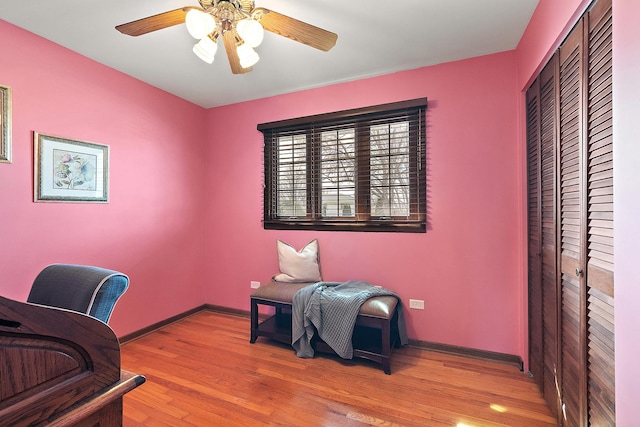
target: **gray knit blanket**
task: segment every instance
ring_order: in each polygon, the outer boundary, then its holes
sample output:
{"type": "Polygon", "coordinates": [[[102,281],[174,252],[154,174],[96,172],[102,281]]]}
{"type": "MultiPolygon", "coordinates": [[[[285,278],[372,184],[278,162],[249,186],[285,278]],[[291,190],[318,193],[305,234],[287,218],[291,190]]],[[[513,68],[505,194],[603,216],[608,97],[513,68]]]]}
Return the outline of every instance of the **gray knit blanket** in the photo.
{"type": "Polygon", "coordinates": [[[380,296],[395,296],[398,300],[398,328],[400,343],[405,346],[408,342],[405,322],[400,298],[392,291],[361,281],[349,281],[345,282],[320,282],[303,288],[294,294],[292,305],[292,344],[298,357],[309,358],[315,356],[311,341],[316,330],[321,339],[327,344],[341,357],[345,359],[353,359],[352,337],[355,324],[361,305],[370,298],[380,296]]]}

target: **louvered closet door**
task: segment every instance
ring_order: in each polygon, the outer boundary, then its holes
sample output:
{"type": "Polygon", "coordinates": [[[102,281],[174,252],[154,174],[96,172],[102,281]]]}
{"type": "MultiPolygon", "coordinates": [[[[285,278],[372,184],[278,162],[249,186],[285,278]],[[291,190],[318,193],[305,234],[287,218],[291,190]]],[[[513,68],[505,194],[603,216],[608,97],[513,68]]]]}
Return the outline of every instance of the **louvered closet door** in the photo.
{"type": "Polygon", "coordinates": [[[586,414],[585,340],[581,330],[585,317],[585,307],[583,303],[585,299],[584,273],[582,268],[585,258],[584,250],[585,246],[584,208],[583,161],[584,134],[583,99],[584,84],[583,69],[583,21],[579,22],[560,48],[560,121],[559,125],[560,171],[559,199],[560,207],[560,268],[561,304],[561,396],[563,404],[564,426],[581,426],[586,424],[585,415],[586,414]]]}
{"type": "Polygon", "coordinates": [[[527,92],[528,199],[529,265],[529,362],[531,373],[553,413],[558,416],[560,402],[556,385],[558,381],[558,331],[557,252],[556,248],[557,234],[556,180],[557,172],[556,152],[557,132],[557,56],[556,54],[527,92]]]}
{"type": "Polygon", "coordinates": [[[543,320],[542,316],[543,308],[541,246],[541,225],[540,154],[540,108],[539,79],[532,84],[526,94],[527,110],[527,158],[528,214],[528,310],[529,332],[529,369],[534,379],[542,392],[544,375],[543,360],[544,356],[543,341],[543,320]]]}
{"type": "Polygon", "coordinates": [[[557,124],[557,84],[556,80],[557,56],[555,56],[540,74],[540,150],[541,236],[542,294],[543,310],[542,314],[543,340],[543,383],[541,388],[544,396],[552,412],[557,416],[560,402],[556,387],[558,370],[558,302],[557,271],[557,228],[556,181],[557,173],[556,168],[557,124]]]}
{"type": "Polygon", "coordinates": [[[615,359],[613,247],[612,21],[611,0],[598,0],[581,19],[527,93],[528,212],[529,252],[530,368],[550,408],[564,427],[615,426],[615,359]]]}
{"type": "Polygon", "coordinates": [[[589,424],[595,426],[615,426],[614,329],[613,237],[613,168],[612,99],[612,25],[611,0],[600,0],[589,13],[588,62],[589,77],[588,94],[587,207],[588,212],[587,243],[587,331],[588,351],[587,356],[589,424]]]}

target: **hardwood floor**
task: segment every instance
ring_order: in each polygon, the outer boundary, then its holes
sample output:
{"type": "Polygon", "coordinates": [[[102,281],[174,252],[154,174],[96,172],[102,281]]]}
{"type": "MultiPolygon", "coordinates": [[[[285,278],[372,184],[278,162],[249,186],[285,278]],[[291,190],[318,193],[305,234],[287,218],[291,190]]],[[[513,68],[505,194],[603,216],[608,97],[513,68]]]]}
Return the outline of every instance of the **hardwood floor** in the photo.
{"type": "Polygon", "coordinates": [[[122,345],[122,368],[147,376],[147,382],[124,397],[124,426],[248,426],[269,425],[292,426],[427,426],[481,427],[486,426],[553,426],[557,425],[532,379],[512,365],[456,356],[408,347],[394,350],[391,364],[392,375],[385,375],[378,365],[364,360],[348,361],[324,354],[308,359],[297,358],[291,347],[261,338],[254,344],[249,344],[250,324],[248,318],[204,311],[122,345]]]}

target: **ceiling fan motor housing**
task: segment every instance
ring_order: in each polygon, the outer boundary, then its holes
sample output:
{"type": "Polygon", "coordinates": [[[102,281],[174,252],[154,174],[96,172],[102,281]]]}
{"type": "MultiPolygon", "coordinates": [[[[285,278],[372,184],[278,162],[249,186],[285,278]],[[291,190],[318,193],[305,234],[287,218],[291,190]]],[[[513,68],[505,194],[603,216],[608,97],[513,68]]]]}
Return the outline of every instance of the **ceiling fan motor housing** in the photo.
{"type": "Polygon", "coordinates": [[[217,7],[221,4],[225,3],[231,6],[235,9],[240,10],[248,14],[253,10],[255,6],[255,2],[252,0],[198,0],[201,6],[206,12],[209,9],[217,7]]]}

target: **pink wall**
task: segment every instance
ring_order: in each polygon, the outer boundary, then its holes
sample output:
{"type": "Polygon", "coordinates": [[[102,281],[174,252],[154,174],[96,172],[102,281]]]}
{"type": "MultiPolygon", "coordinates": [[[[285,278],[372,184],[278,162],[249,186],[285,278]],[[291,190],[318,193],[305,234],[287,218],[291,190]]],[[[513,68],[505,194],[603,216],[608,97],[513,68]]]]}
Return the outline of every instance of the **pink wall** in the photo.
{"type": "Polygon", "coordinates": [[[638,355],[640,351],[640,311],[637,306],[640,299],[640,280],[637,267],[640,256],[640,173],[638,166],[640,151],[638,140],[640,133],[640,80],[640,33],[637,20],[640,15],[640,2],[629,0],[613,0],[613,20],[614,112],[614,178],[615,194],[614,198],[615,212],[615,279],[616,375],[616,417],[618,427],[635,426],[640,418],[640,407],[637,400],[640,395],[640,372],[638,368],[638,355]]]}
{"type": "Polygon", "coordinates": [[[540,0],[538,5],[517,47],[519,82],[519,87],[525,91],[536,76],[552,55],[555,50],[573,27],[579,18],[593,0],[564,0],[560,1],[548,0],[540,0]]]}
{"type": "Polygon", "coordinates": [[[111,324],[118,335],[123,335],[204,303],[204,198],[203,127],[204,110],[65,49],[0,20],[0,39],[3,43],[0,59],[0,83],[13,89],[13,163],[0,165],[0,295],[22,301],[26,300],[33,279],[44,266],[55,262],[93,264],[122,271],[131,277],[131,287],[114,311],[111,324]],[[33,203],[33,131],[110,145],[110,200],[108,204],[33,203]]]}
{"type": "Polygon", "coordinates": [[[280,237],[298,246],[317,236],[320,240],[324,276],[333,280],[364,279],[392,288],[405,298],[425,299],[426,310],[407,313],[412,338],[522,355],[522,292],[518,274],[522,242],[518,240],[517,150],[513,144],[517,110],[515,58],[511,52],[205,111],[1,21],[2,39],[11,41],[0,58],[1,83],[13,87],[13,164],[0,165],[1,193],[0,217],[5,228],[0,249],[0,294],[23,301],[37,272],[51,262],[95,264],[129,273],[133,285],[115,310],[111,324],[120,336],[206,302],[248,310],[249,280],[264,281],[276,273],[275,240],[280,237]],[[261,122],[419,97],[429,97],[428,128],[429,231],[425,234],[276,232],[263,230],[260,223],[262,199],[262,138],[255,126],[261,122]],[[110,204],[32,203],[32,131],[107,144],[111,151],[110,204]]]}
{"type": "Polygon", "coordinates": [[[208,303],[247,310],[249,306],[250,280],[266,281],[277,272],[276,239],[284,239],[299,248],[313,238],[319,239],[323,275],[326,280],[362,279],[393,289],[408,303],[408,298],[425,300],[425,311],[407,310],[410,338],[522,355],[522,284],[519,275],[523,244],[519,237],[517,132],[517,88],[515,55],[511,52],[399,73],[208,110],[208,137],[211,147],[208,157],[211,163],[209,210],[213,285],[209,287],[208,303]],[[262,134],[255,129],[258,123],[408,99],[428,96],[427,125],[428,230],[425,234],[330,232],[264,231],[261,225],[262,193],[262,134]]]}

